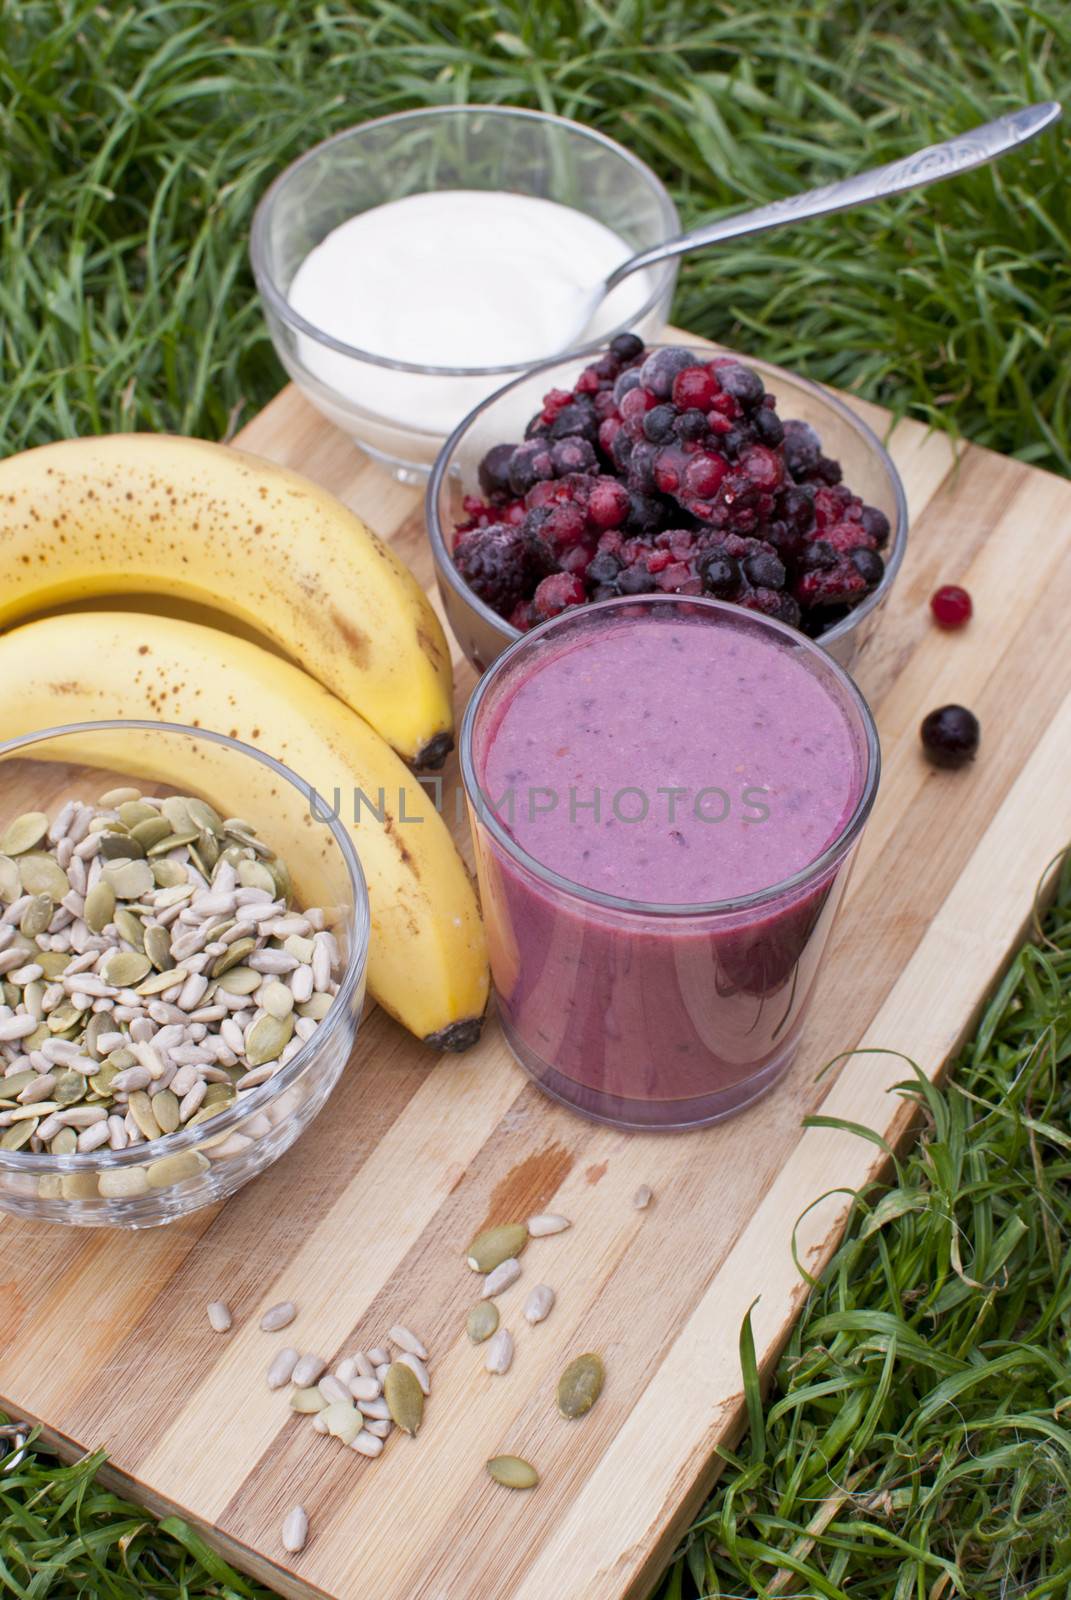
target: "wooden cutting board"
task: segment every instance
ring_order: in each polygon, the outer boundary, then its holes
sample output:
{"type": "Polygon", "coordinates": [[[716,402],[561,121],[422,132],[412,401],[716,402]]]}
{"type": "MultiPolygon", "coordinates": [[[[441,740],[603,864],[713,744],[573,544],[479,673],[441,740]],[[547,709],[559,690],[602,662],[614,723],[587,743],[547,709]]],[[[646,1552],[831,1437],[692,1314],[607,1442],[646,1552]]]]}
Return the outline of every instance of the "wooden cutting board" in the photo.
{"type": "MultiPolygon", "coordinates": [[[[809,1114],[867,1125],[894,1142],[908,1130],[912,1106],[893,1087],[909,1076],[907,1057],[936,1079],[1028,924],[1038,877],[1071,835],[1071,484],[976,448],[954,457],[947,441],[905,422],[891,436],[913,515],[908,557],[890,603],[855,670],[878,713],[886,770],[796,1067],[775,1094],[733,1122],[688,1136],[627,1135],[585,1123],[545,1100],[512,1063],[492,1021],[478,1050],[438,1063],[378,1011],[366,1018],[352,1065],[319,1121],[281,1162],[218,1211],[137,1236],[0,1222],[0,1400],[13,1414],[38,1419],[63,1450],[105,1446],[113,1479],[137,1500],[190,1518],[234,1561],[288,1595],[370,1600],[606,1600],[644,1596],[715,1475],[714,1449],[742,1426],[737,1334],[750,1304],[761,1361],[771,1363],[807,1293],[790,1248],[813,1274],[829,1256],[849,1212],[849,1193],[881,1170],[876,1145],[833,1127],[802,1128],[809,1114]],[[394,1320],[411,1322],[432,1349],[433,1392],[419,1439],[392,1438],[379,1462],[366,1461],[318,1436],[265,1386],[265,1367],[285,1340],[332,1358],[379,1341],[394,1320]],[[523,1279],[500,1303],[519,1346],[511,1373],[491,1379],[462,1331],[475,1286],[460,1251],[480,1226],[549,1207],[571,1216],[573,1230],[529,1246],[523,1279]],[[921,760],[916,729],[926,710],[954,699],[981,716],[983,752],[969,771],[938,774],[921,760]],[[609,1374],[603,1398],[584,1422],[569,1424],[555,1414],[554,1385],[567,1359],[588,1348],[603,1352],[609,1374]],[[962,634],[943,635],[930,622],[927,599],[939,580],[969,586],[977,616],[962,634]],[[524,1454],[542,1470],[537,1492],[511,1495],[485,1478],[484,1459],[503,1450],[524,1454]],[[283,1554],[279,1524],[296,1501],[308,1507],[313,1534],[302,1556],[283,1554]],[[550,1320],[530,1330],[519,1316],[522,1297],[540,1279],[558,1289],[550,1320]],[[297,1302],[300,1318],[284,1336],[259,1332],[260,1311],[284,1297],[297,1302]],[[204,1305],[219,1295],[232,1304],[236,1326],[226,1338],[209,1330],[204,1305]],[[821,1075],[829,1059],[856,1046],[870,1050],[821,1075]],[[656,1198],[641,1214],[630,1198],[646,1182],[656,1198]]],[[[385,535],[432,589],[419,493],[387,478],[289,388],[241,433],[238,443],[327,485],[385,535]]],[[[874,406],[857,406],[880,433],[888,421],[874,406]]],[[[459,703],[473,680],[461,667],[459,703]]]]}

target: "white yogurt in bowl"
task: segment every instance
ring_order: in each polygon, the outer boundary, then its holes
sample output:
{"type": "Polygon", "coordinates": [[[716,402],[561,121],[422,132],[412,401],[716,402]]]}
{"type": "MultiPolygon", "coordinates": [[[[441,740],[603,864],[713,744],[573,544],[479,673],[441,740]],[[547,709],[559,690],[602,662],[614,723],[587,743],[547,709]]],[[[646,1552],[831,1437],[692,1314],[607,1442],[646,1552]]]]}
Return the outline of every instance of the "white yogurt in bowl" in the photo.
{"type": "Polygon", "coordinates": [[[658,178],[631,154],[592,129],[561,119],[507,107],[443,107],[380,119],[331,138],[302,157],[277,179],[257,209],[251,246],[254,269],[275,347],[288,372],[318,409],[364,448],[408,476],[426,474],[446,438],[473,408],[526,368],[565,349],[593,348],[626,328],[649,340],[664,326],[677,268],[672,262],[630,276],[600,304],[586,329],[576,326],[593,288],[628,256],[679,231],[677,212],[658,178]]]}

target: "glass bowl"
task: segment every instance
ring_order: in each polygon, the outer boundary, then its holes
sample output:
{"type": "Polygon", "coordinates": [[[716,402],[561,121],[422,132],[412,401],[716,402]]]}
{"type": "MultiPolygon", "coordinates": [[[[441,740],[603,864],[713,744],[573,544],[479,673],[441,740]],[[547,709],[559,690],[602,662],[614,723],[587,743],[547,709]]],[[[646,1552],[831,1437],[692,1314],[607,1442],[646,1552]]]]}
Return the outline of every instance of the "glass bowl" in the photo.
{"type": "MultiPolygon", "coordinates": [[[[589,358],[579,352],[562,359],[538,365],[477,406],[452,434],[436,462],[426,493],[426,521],[442,600],[451,629],[470,662],[481,672],[521,633],[468,588],[451,557],[455,525],[464,518],[461,502],[467,494],[482,495],[477,476],[480,461],[492,446],[523,439],[527,422],[542,406],[544,394],[552,388],[570,389],[589,358]]],[[[740,354],[736,358],[758,373],[777,399],[779,416],[809,422],[820,436],[824,453],[842,462],[845,483],[868,504],[878,507],[889,518],[890,532],[882,582],[849,613],[826,630],[816,641],[844,667],[851,667],[888,596],[905,553],[908,529],[907,500],[898,471],[877,436],[843,401],[818,385],[765,362],[740,354]]],[[[733,353],[708,348],[696,352],[697,361],[709,360],[711,353],[733,353]]]]}
{"type": "Polygon", "coordinates": [[[148,794],[180,793],[205,799],[224,818],[239,815],[284,859],[292,880],[295,906],[323,908],[339,946],[338,993],[313,1035],[261,1085],[242,1091],[228,1108],[206,1122],[119,1150],[106,1146],[88,1153],[64,1155],[0,1149],[0,1209],[25,1218],[86,1226],[147,1227],[165,1223],[223,1199],[268,1167],[296,1140],[324,1105],[351,1054],[362,1006],[370,923],[364,878],[352,843],[337,821],[313,811],[308,784],[278,761],[232,738],[187,727],[147,721],[104,721],[69,725],[19,737],[0,745],[0,833],[16,815],[36,810],[53,817],[69,798],[93,801],[112,788],[129,784],[148,794]]]}
{"type": "MultiPolygon", "coordinates": [[[[258,205],[252,226],[251,261],[271,335],[282,365],[314,406],[366,451],[411,481],[425,478],[448,434],[474,406],[532,363],[466,368],[419,366],[349,346],[297,313],[288,298],[299,265],[330,231],[350,217],[410,194],[463,189],[504,191],[552,200],[583,212],[617,232],[635,252],[680,232],[678,212],[662,183],[642,161],[600,132],[563,118],[511,107],[461,106],[412,111],[377,119],[335,135],[307,152],[276,178],[258,205]]],[[[593,349],[623,330],[653,338],[666,324],[678,266],[670,261],[643,274],[647,290],[625,322],[615,322],[613,300],[586,349],[593,349]]]]}

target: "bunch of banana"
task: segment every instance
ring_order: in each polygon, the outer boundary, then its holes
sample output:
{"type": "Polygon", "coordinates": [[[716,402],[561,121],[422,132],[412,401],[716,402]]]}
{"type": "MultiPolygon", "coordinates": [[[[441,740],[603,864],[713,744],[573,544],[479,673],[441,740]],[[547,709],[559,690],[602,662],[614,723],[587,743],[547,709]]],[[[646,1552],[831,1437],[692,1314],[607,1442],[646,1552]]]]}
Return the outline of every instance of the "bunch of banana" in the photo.
{"type": "MultiPolygon", "coordinates": [[[[119,436],[58,444],[0,461],[0,628],[0,740],[69,722],[149,719],[192,725],[237,737],[284,762],[330,807],[338,790],[367,881],[372,921],[367,983],[374,998],[417,1036],[438,1048],[464,1049],[478,1037],[488,992],[486,947],[474,887],[439,813],[387,740],[406,757],[442,760],[452,741],[451,675],[446,644],[435,615],[408,570],[346,509],[308,481],[223,447],[175,438],[119,436]],[[241,636],[169,616],[82,611],[10,625],[51,605],[89,596],[150,591],[183,596],[224,611],[267,636],[307,670],[241,636]],[[376,796],[383,790],[386,809],[363,805],[354,826],[352,795],[376,796]]],[[[141,775],[183,786],[190,774],[150,770],[141,775]]]]}

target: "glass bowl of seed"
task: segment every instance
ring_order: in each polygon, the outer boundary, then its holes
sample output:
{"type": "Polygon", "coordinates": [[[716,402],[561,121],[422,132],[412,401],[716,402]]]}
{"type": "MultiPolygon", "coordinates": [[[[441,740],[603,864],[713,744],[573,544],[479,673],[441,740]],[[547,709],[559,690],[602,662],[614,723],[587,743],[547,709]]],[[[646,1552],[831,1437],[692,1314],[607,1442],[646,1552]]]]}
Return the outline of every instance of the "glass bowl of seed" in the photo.
{"type": "Polygon", "coordinates": [[[300,776],[247,744],[202,730],[147,721],[108,721],[63,726],[0,743],[0,1209],[31,1219],[87,1226],[149,1227],[168,1222],[227,1197],[271,1164],[296,1140],[324,1105],[352,1051],[364,995],[370,912],[361,867],[347,832],[319,806],[300,776]]]}

